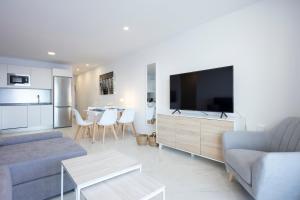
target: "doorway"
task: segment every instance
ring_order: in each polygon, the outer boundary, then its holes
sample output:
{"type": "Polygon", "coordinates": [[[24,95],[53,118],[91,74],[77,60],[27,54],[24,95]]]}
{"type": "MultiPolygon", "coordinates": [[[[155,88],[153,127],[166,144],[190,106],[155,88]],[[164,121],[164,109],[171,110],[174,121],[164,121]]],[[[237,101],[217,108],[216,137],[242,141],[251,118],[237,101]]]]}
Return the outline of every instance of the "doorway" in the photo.
{"type": "Polygon", "coordinates": [[[147,65],[147,91],[146,110],[146,123],[151,126],[151,131],[152,133],[155,132],[156,118],[156,63],[152,63],[147,65]]]}

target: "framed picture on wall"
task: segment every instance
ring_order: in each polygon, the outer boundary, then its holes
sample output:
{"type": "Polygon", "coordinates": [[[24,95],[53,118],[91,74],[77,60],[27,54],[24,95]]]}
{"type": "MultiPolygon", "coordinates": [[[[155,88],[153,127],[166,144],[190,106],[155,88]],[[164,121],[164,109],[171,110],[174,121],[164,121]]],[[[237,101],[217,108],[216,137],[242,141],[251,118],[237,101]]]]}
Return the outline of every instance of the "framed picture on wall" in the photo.
{"type": "Polygon", "coordinates": [[[114,76],[113,72],[108,72],[110,73],[106,73],[99,76],[100,95],[105,95],[114,94],[114,85],[113,76],[114,76]]]}

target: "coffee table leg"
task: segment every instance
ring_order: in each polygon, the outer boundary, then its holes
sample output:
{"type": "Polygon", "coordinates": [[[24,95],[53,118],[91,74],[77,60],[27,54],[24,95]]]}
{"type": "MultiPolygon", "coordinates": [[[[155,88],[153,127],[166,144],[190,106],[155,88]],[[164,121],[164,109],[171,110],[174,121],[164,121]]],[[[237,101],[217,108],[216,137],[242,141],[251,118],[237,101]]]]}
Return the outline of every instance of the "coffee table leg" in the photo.
{"type": "Polygon", "coordinates": [[[76,192],[76,200],[80,200],[80,189],[77,185],[75,192],[76,192]]]}
{"type": "Polygon", "coordinates": [[[64,173],[64,168],[62,164],[61,167],[61,200],[63,200],[63,196],[64,192],[63,187],[64,186],[63,183],[64,179],[63,181],[64,173]]]}

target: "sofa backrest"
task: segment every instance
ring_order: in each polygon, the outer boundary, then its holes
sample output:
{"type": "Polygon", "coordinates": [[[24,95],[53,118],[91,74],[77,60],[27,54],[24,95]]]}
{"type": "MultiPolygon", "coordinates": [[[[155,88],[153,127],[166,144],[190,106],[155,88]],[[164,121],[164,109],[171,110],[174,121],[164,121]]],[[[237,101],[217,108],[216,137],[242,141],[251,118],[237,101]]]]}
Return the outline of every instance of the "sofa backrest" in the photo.
{"type": "Polygon", "coordinates": [[[0,139],[0,146],[11,145],[23,143],[26,143],[35,141],[51,139],[56,138],[63,137],[63,136],[62,132],[58,131],[53,131],[49,132],[46,132],[30,134],[26,134],[10,136],[1,136],[0,139]]]}
{"type": "Polygon", "coordinates": [[[273,152],[291,152],[300,151],[300,118],[296,117],[289,117],[291,118],[287,118],[284,120],[270,131],[271,137],[270,151],[273,152]]]}
{"type": "Polygon", "coordinates": [[[12,200],[12,184],[10,172],[9,168],[5,166],[0,166],[0,199],[3,200],[12,200]]]}

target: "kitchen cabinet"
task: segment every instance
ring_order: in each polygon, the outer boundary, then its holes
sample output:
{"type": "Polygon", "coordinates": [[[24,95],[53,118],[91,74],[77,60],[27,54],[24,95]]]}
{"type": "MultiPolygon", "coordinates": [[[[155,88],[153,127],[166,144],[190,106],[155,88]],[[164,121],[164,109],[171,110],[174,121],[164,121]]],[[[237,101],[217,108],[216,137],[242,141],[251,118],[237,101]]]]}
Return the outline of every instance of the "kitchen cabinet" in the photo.
{"type": "Polygon", "coordinates": [[[29,105],[28,108],[28,126],[29,128],[38,127],[43,127],[48,128],[53,126],[53,105],[29,105]]]}
{"type": "Polygon", "coordinates": [[[52,73],[51,69],[45,68],[31,68],[31,86],[32,88],[43,89],[51,89],[52,87],[52,73]]]}
{"type": "Polygon", "coordinates": [[[27,126],[27,119],[28,115],[27,110],[28,112],[28,106],[2,106],[2,129],[24,128],[28,127],[27,126]]]}
{"type": "Polygon", "coordinates": [[[69,77],[73,77],[73,75],[72,68],[63,69],[59,68],[53,68],[52,73],[53,76],[58,76],[69,77]]]}
{"type": "Polygon", "coordinates": [[[19,88],[24,86],[21,86],[7,85],[7,73],[17,74],[22,75],[29,75],[30,77],[30,86],[26,86],[26,88],[43,89],[51,89],[52,87],[52,69],[48,68],[30,67],[19,66],[13,65],[4,65],[0,64],[0,87],[19,88]]]}
{"type": "Polygon", "coordinates": [[[46,127],[52,127],[53,125],[53,105],[41,105],[41,126],[46,127]]]}
{"type": "Polygon", "coordinates": [[[24,75],[31,75],[31,68],[29,67],[18,66],[12,65],[8,65],[7,68],[7,73],[10,73],[24,75]]]}
{"type": "Polygon", "coordinates": [[[7,65],[3,64],[0,64],[0,87],[5,87],[7,84],[7,65]]]}
{"type": "Polygon", "coordinates": [[[28,127],[36,127],[41,125],[41,110],[40,105],[31,105],[29,106],[28,107],[28,127]]]}

